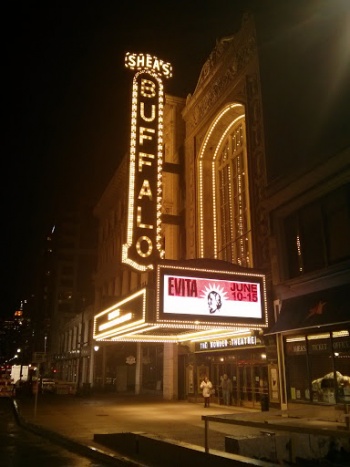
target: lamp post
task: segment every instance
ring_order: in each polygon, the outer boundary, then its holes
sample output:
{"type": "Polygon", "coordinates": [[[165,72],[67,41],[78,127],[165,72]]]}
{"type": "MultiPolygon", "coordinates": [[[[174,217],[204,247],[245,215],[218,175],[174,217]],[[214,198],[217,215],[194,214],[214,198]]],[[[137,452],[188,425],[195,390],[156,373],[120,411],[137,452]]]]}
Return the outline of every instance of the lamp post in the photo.
{"type": "Polygon", "coordinates": [[[81,374],[82,370],[82,350],[84,343],[84,315],[84,311],[82,311],[81,316],[81,320],[80,333],[78,345],[79,345],[78,354],[77,375],[77,382],[76,393],[77,395],[80,391],[81,374]]]}
{"type": "Polygon", "coordinates": [[[23,373],[22,375],[23,367],[23,354],[21,354],[21,348],[17,348],[17,353],[16,355],[18,359],[20,356],[20,371],[19,386],[21,386],[22,379],[23,373]]]}
{"type": "Polygon", "coordinates": [[[94,388],[96,384],[96,361],[97,353],[99,350],[99,345],[94,345],[93,360],[92,377],[92,381],[94,388]]]}
{"type": "Polygon", "coordinates": [[[34,399],[34,418],[36,418],[37,413],[38,397],[39,389],[40,377],[40,373],[39,368],[40,370],[40,365],[38,365],[35,369],[36,374],[35,378],[36,378],[33,385],[34,399]]]}

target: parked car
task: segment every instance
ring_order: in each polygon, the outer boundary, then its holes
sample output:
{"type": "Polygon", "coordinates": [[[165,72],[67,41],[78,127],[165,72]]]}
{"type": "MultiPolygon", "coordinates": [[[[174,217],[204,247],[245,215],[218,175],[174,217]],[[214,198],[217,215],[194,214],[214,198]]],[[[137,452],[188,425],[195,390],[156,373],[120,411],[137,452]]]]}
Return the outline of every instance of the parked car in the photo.
{"type": "Polygon", "coordinates": [[[42,378],[41,385],[41,392],[44,393],[54,393],[56,384],[54,380],[49,378],[42,378]]]}
{"type": "Polygon", "coordinates": [[[12,397],[13,393],[13,385],[11,380],[9,377],[5,377],[0,379],[0,397],[12,397]]]}

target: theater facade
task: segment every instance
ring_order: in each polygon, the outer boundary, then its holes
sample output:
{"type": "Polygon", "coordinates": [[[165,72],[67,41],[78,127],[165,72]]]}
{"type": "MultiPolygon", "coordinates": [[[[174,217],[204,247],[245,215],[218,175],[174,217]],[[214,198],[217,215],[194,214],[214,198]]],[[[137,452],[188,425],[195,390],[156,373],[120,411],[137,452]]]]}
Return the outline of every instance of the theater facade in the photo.
{"type": "Polygon", "coordinates": [[[96,276],[96,313],[94,319],[94,337],[105,353],[100,362],[120,390],[162,392],[165,399],[200,397],[199,384],[206,373],[216,387],[215,397],[219,398],[220,379],[226,371],[234,382],[234,403],[259,404],[261,394],[268,387],[268,366],[262,332],[269,326],[267,224],[262,207],[262,192],[256,188],[264,182],[264,145],[262,137],[261,101],[259,89],[259,73],[253,21],[248,18],[236,36],[220,41],[203,67],[195,92],[185,100],[165,94],[166,85],[173,72],[171,64],[148,54],[126,53],[125,66],[130,72],[132,99],[130,149],[95,209],[100,225],[99,266],[96,276]],[[244,57],[236,51],[238,46],[246,51],[244,57]],[[248,125],[248,113],[254,116],[248,125]]]}
{"type": "Polygon", "coordinates": [[[202,68],[194,92],[185,99],[166,94],[166,84],[176,72],[169,63],[151,54],[132,52],[126,54],[125,65],[130,73],[132,104],[130,115],[130,147],[94,209],[99,222],[98,267],[96,272],[93,337],[100,347],[95,363],[93,384],[135,394],[150,392],[162,394],[165,399],[201,399],[199,386],[204,374],[214,383],[216,401],[221,403],[220,380],[225,372],[233,381],[232,405],[260,407],[262,396],[268,396],[269,402],[277,407],[286,407],[289,402],[334,403],[344,401],[334,378],[340,370],[348,377],[349,346],[349,311],[342,311],[336,322],[328,315],[325,328],[292,324],[301,310],[310,312],[309,294],[317,292],[320,306],[313,314],[320,317],[325,301],[321,292],[329,289],[329,284],[341,288],[341,297],[349,296],[349,246],[341,239],[331,269],[325,264],[315,272],[300,265],[302,236],[292,228],[293,215],[308,206],[323,203],[328,206],[331,219],[331,207],[337,205],[346,230],[350,228],[348,209],[349,177],[348,154],[334,150],[331,164],[324,158],[312,176],[306,163],[303,174],[290,181],[291,170],[286,170],[284,182],[273,183],[268,177],[269,155],[267,147],[263,104],[271,94],[262,95],[261,59],[254,18],[249,14],[243,17],[241,27],[230,36],[219,40],[202,68]],[[314,382],[324,374],[333,374],[334,398],[313,393],[314,382]],[[342,365],[326,365],[340,348],[342,365]],[[323,190],[314,190],[315,176],[323,190]]]}

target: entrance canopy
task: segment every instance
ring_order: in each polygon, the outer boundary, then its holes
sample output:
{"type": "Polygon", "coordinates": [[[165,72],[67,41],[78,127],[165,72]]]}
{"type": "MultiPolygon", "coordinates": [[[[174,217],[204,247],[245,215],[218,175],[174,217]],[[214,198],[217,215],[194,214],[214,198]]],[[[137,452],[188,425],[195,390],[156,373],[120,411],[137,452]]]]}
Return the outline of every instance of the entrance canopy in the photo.
{"type": "Polygon", "coordinates": [[[350,284],[346,284],[341,286],[324,290],[298,297],[289,299],[283,301],[280,315],[276,323],[266,335],[310,328],[317,328],[332,325],[341,325],[350,326],[350,284]]]}
{"type": "Polygon", "coordinates": [[[268,326],[265,275],[252,269],[242,268],[220,261],[205,262],[198,260],[181,262],[165,260],[157,265],[152,282],[142,289],[118,301],[112,306],[94,316],[94,340],[122,341],[177,342],[204,340],[212,338],[222,338],[247,331],[260,329],[268,326]]]}

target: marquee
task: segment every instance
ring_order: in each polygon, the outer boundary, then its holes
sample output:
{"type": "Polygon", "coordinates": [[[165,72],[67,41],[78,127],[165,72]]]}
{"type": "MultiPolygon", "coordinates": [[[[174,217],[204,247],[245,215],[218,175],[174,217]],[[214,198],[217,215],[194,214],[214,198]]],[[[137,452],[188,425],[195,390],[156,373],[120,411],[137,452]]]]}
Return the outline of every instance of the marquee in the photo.
{"type": "Polygon", "coordinates": [[[210,339],[233,339],[235,335],[263,328],[268,326],[267,314],[266,285],[264,274],[241,267],[237,272],[233,266],[227,269],[217,269],[190,266],[188,262],[183,263],[167,260],[156,263],[152,284],[139,290],[96,315],[94,321],[94,340],[108,340],[164,342],[204,341],[210,339]]]}

